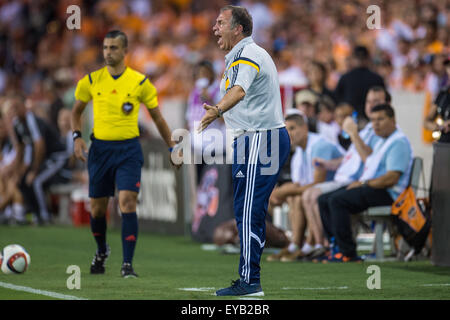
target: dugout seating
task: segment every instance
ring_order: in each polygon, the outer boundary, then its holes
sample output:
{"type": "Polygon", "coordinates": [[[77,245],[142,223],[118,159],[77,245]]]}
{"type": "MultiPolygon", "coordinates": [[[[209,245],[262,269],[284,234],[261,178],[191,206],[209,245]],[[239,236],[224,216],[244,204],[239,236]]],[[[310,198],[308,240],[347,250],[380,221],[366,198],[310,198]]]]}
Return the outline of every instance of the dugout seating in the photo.
{"type": "MultiPolygon", "coordinates": [[[[372,207],[358,215],[355,215],[353,221],[354,223],[359,220],[366,221],[374,221],[374,230],[375,236],[374,240],[375,258],[376,261],[385,260],[384,253],[384,246],[383,242],[384,226],[387,225],[390,242],[390,247],[393,252],[395,252],[395,247],[393,233],[393,226],[391,216],[391,206],[379,206],[375,207],[372,207]]],[[[289,207],[286,202],[281,206],[275,207],[273,211],[273,221],[274,225],[288,232],[290,231],[289,221],[288,219],[289,207]]],[[[410,182],[413,189],[416,194],[419,187],[419,183],[423,168],[423,159],[420,157],[414,157],[410,175],[410,182]]],[[[357,225],[355,223],[354,228],[353,227],[355,240],[356,240],[357,225]]]]}

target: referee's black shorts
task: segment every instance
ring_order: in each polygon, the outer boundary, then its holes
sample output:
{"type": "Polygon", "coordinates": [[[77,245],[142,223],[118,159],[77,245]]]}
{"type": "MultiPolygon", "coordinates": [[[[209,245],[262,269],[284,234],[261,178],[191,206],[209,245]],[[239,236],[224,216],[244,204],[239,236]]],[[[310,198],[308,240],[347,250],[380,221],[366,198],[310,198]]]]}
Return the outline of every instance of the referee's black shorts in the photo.
{"type": "Polygon", "coordinates": [[[141,146],[137,138],[119,141],[111,141],[99,140],[91,136],[92,143],[89,150],[88,157],[89,189],[89,198],[96,198],[114,196],[116,186],[119,191],[124,190],[139,192],[140,187],[141,171],[143,163],[143,156],[141,146]]]}

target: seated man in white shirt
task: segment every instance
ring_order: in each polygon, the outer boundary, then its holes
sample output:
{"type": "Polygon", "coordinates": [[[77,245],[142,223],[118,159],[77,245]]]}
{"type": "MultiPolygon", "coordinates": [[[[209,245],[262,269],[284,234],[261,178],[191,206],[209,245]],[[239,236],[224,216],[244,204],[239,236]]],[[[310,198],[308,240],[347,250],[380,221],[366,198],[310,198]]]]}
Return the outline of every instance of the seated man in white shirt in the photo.
{"type": "Polygon", "coordinates": [[[305,216],[301,201],[303,192],[311,186],[324,181],[329,181],[333,179],[334,172],[325,169],[321,167],[314,166],[313,159],[319,157],[328,160],[336,159],[342,156],[336,145],[333,144],[317,134],[309,132],[307,122],[306,116],[296,113],[286,116],[286,127],[290,135],[291,143],[296,149],[291,161],[291,169],[292,183],[286,183],[274,189],[271,195],[270,201],[271,205],[279,205],[286,201],[290,208],[289,217],[293,235],[291,242],[288,247],[275,254],[268,257],[268,261],[280,260],[283,261],[294,261],[301,252],[300,249],[303,243],[305,228],[305,216]]]}
{"type": "Polygon", "coordinates": [[[327,262],[347,262],[360,260],[356,251],[356,244],[352,234],[351,221],[351,214],[356,214],[362,212],[370,207],[391,205],[400,194],[407,186],[413,158],[412,150],[409,140],[396,126],[394,109],[387,103],[373,107],[370,117],[374,133],[380,138],[374,147],[371,155],[366,159],[362,175],[354,182],[333,192],[322,194],[318,200],[321,219],[326,236],[330,241],[333,237],[336,242],[333,250],[321,260],[327,262]]]}
{"type": "MultiPolygon", "coordinates": [[[[310,233],[307,242],[311,246],[305,246],[304,253],[308,258],[313,259],[318,256],[323,255],[324,251],[321,247],[313,252],[312,244],[322,244],[325,248],[329,245],[324,237],[317,199],[321,195],[325,193],[334,191],[355,181],[359,178],[362,173],[364,162],[371,153],[375,145],[379,138],[374,134],[371,123],[367,124],[364,129],[359,132],[355,120],[351,117],[347,116],[342,125],[344,130],[349,136],[352,143],[346,152],[343,158],[330,161],[323,159],[316,159],[315,162],[327,169],[332,170],[337,170],[333,181],[319,184],[307,189],[302,198],[310,233]]],[[[365,113],[370,116],[372,108],[378,104],[389,103],[391,99],[390,94],[382,87],[372,87],[366,96],[365,113]]]]}

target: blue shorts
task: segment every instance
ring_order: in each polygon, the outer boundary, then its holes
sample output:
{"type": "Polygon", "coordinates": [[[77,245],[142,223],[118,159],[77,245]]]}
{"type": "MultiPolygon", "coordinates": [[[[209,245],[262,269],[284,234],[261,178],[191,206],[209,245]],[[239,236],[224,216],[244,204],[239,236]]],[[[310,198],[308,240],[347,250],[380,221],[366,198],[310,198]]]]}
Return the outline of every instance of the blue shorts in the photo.
{"type": "Polygon", "coordinates": [[[138,192],[140,188],[141,170],[143,163],[143,156],[141,146],[137,138],[120,141],[111,141],[99,140],[91,136],[92,143],[89,150],[88,157],[89,189],[89,198],[97,198],[114,196],[116,185],[118,190],[126,190],[138,192]]]}

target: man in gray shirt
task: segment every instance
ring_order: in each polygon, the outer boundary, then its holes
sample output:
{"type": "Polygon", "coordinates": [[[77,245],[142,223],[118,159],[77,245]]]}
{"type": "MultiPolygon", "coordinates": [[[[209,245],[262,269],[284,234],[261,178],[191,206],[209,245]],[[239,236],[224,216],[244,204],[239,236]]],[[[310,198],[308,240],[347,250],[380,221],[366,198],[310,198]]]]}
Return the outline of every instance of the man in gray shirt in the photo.
{"type": "Polygon", "coordinates": [[[232,172],[234,196],[234,210],[240,238],[240,250],[239,279],[232,282],[231,286],[217,291],[215,295],[222,296],[249,295],[264,296],[260,282],[260,260],[265,242],[265,219],[270,195],[276,183],[279,174],[288,156],[290,148],[290,139],[284,124],[277,70],[271,57],[264,49],[255,44],[252,38],[252,18],[245,8],[231,5],[222,8],[213,28],[214,33],[218,38],[219,48],[228,52],[224,59],[226,67],[221,82],[222,99],[214,106],[204,104],[206,112],[200,123],[199,131],[203,130],[216,119],[223,116],[227,128],[233,136],[233,157],[232,172]]]}

